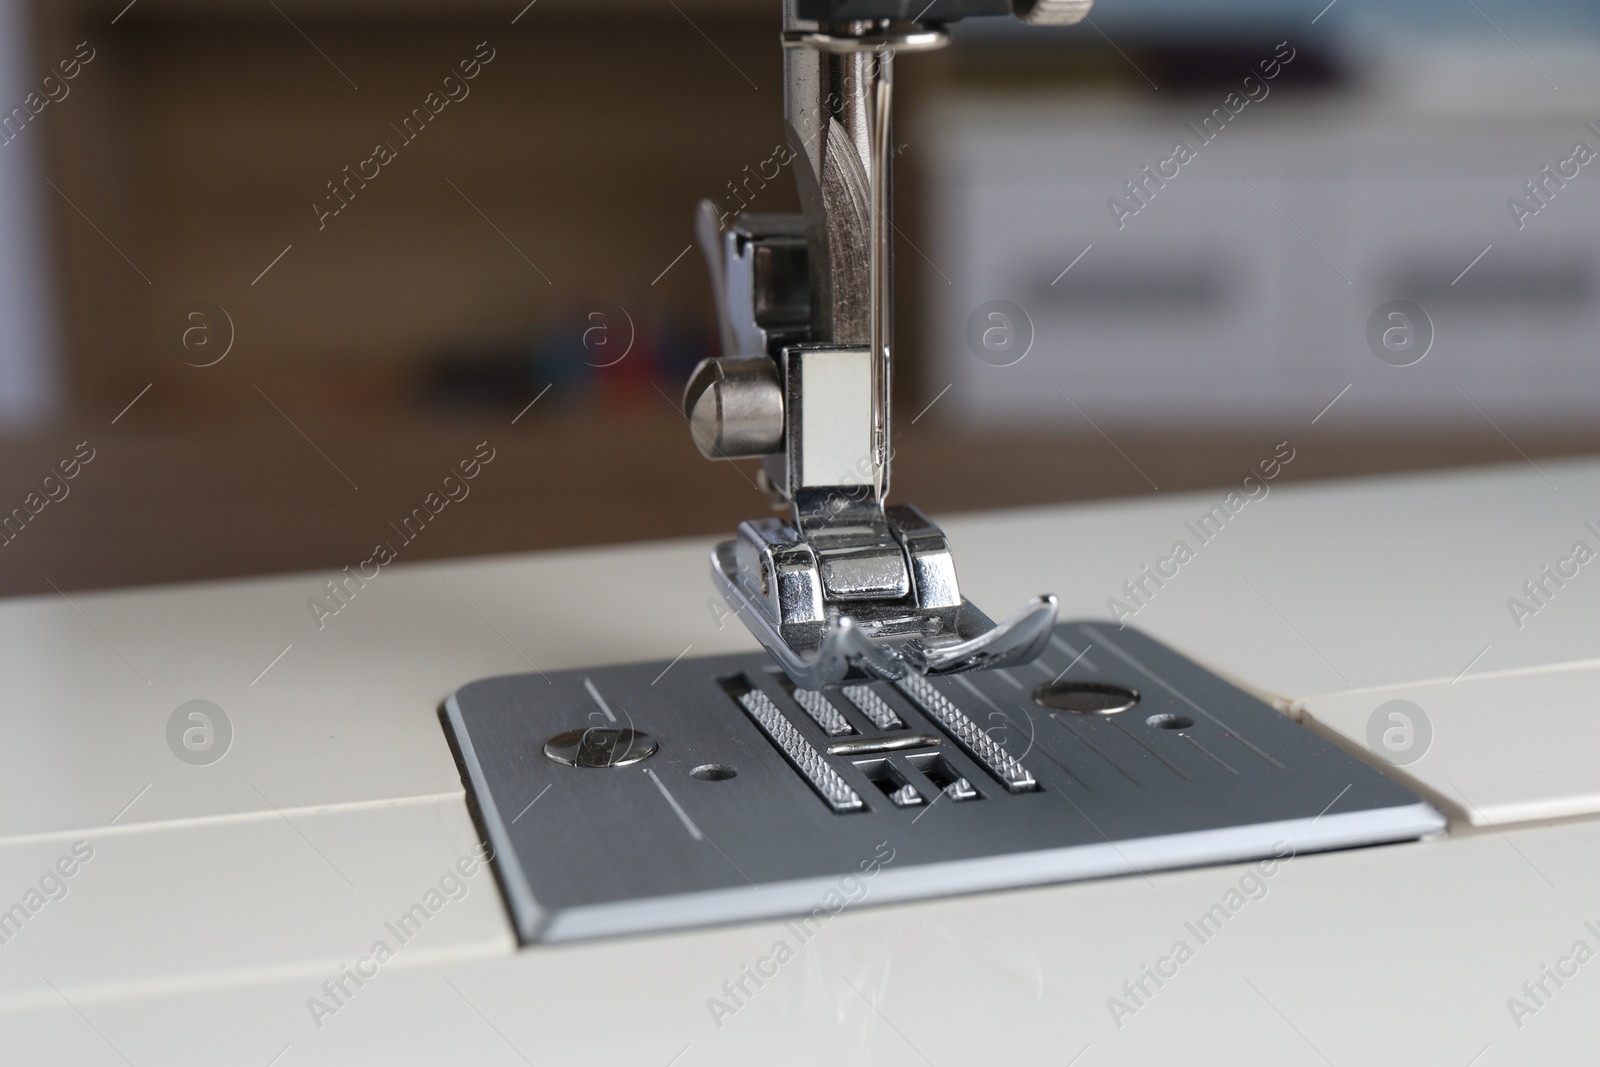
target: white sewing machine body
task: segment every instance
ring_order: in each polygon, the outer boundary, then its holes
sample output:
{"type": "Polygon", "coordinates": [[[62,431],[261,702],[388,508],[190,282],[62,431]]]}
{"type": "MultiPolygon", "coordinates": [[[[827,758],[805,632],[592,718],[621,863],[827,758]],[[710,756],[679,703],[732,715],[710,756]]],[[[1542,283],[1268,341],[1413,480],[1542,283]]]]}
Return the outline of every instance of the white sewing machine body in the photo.
{"type": "MultiPolygon", "coordinates": [[[[8,1062],[216,1064],[483,1063],[987,1062],[995,1056],[1042,1062],[1235,1061],[1241,1057],[1356,1063],[1483,1062],[1569,1062],[1594,1041],[1590,959],[1600,945],[1600,772],[1593,763],[1600,589],[1587,564],[1600,546],[1600,464],[1571,462],[1273,489],[1243,506],[1143,603],[1132,622],[1412,788],[1450,817],[1448,833],[1406,844],[905,904],[877,905],[867,864],[810,923],[758,921],[663,935],[519,948],[438,716],[441,700],[480,676],[753,650],[755,639],[712,598],[701,541],[384,568],[320,626],[307,601],[325,595],[325,574],[0,603],[10,741],[0,752],[0,1026],[8,1062]],[[1414,702],[1432,725],[1422,758],[1397,768],[1367,749],[1373,712],[1395,698],[1414,702]],[[212,701],[232,726],[222,759],[189,763],[167,726],[189,700],[212,701]],[[632,615],[608,606],[642,588],[632,615]]],[[[1097,616],[1228,492],[953,518],[946,525],[973,595],[1001,603],[1053,588],[1067,617],[1097,616]]]]}

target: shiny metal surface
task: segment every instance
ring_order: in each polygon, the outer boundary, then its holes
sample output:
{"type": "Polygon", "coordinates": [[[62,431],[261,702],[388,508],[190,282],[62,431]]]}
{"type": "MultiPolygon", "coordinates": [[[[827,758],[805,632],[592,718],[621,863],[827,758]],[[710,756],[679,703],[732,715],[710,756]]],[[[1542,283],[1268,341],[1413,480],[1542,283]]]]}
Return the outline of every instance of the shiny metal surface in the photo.
{"type": "Polygon", "coordinates": [[[884,510],[890,530],[904,549],[920,605],[924,608],[941,608],[958,607],[962,601],[952,553],[946,535],[916,508],[906,505],[891,505],[884,510]]]}
{"type": "Polygon", "coordinates": [[[781,448],[784,431],[783,395],[775,363],[765,355],[706,359],[696,369],[685,390],[684,407],[697,447],[707,459],[737,459],[769,454],[781,448]]]}
{"type": "Polygon", "coordinates": [[[739,586],[742,598],[764,617],[777,625],[820,623],[826,619],[820,573],[812,546],[795,538],[791,527],[778,518],[741,522],[736,540],[719,546],[719,551],[727,549],[722,567],[739,586]]]}
{"type": "Polygon", "coordinates": [[[571,767],[595,769],[631,766],[648,758],[658,750],[658,743],[648,735],[630,728],[613,728],[592,727],[565,731],[550,738],[543,747],[544,755],[551,761],[571,767]]]}
{"type": "Polygon", "coordinates": [[[913,784],[907,783],[889,794],[891,802],[897,807],[912,807],[922,805],[924,801],[921,795],[913,784]]]}
{"type": "MultiPolygon", "coordinates": [[[[780,622],[771,615],[742,580],[743,575],[734,558],[736,544],[742,551],[747,543],[742,539],[738,542],[724,542],[713,552],[713,573],[724,596],[745,619],[746,623],[790,679],[800,688],[819,689],[853,678],[895,678],[906,670],[903,658],[895,650],[872,640],[855,619],[849,616],[780,622]]],[[[792,577],[792,585],[803,583],[792,577]]],[[[741,525],[741,531],[752,524],[741,525]]]]}
{"type": "Polygon", "coordinates": [[[818,556],[825,596],[836,601],[904,598],[911,593],[911,582],[900,547],[891,541],[878,541],[870,544],[818,550],[818,556]]]}
{"type": "Polygon", "coordinates": [[[963,749],[1014,793],[1027,792],[1038,788],[1038,781],[1004,746],[996,742],[964,712],[925,679],[912,675],[898,680],[897,686],[915,701],[920,708],[943,726],[963,749]]]}
{"type": "Polygon", "coordinates": [[[739,696],[739,703],[831,808],[836,813],[861,810],[864,806],[862,799],[840,776],[764,692],[753,688],[739,696]]]}
{"type": "Polygon", "coordinates": [[[854,756],[931,747],[941,743],[937,736],[914,734],[902,734],[889,737],[863,738],[855,740],[831,743],[827,746],[826,750],[829,755],[854,756]]]}
{"type": "Polygon", "coordinates": [[[712,554],[713,576],[725,597],[797,686],[815,690],[861,678],[900,678],[909,674],[945,674],[1018,665],[1036,658],[1047,646],[1057,607],[1054,596],[1036,597],[1004,624],[997,625],[966,599],[953,608],[923,609],[908,597],[901,602],[874,600],[830,602],[824,597],[816,554],[803,542],[783,542],[788,529],[780,520],[741,523],[739,539],[718,545],[712,554]]]}
{"type": "Polygon", "coordinates": [[[1131,687],[1079,680],[1063,680],[1038,686],[1031,695],[1034,703],[1047,709],[1074,714],[1115,715],[1133,708],[1140,700],[1140,693],[1131,687]]]}
{"type": "Polygon", "coordinates": [[[830,33],[818,30],[785,30],[782,39],[784,46],[790,48],[810,48],[824,53],[845,54],[865,52],[880,53],[891,51],[913,53],[937,50],[949,43],[948,33],[936,28],[920,28],[900,31],[871,32],[855,35],[830,33]]]}
{"type": "Polygon", "coordinates": [[[782,344],[806,340],[810,331],[809,255],[804,217],[798,214],[745,212],[731,218],[713,200],[701,200],[696,219],[696,237],[711,274],[719,321],[722,359],[763,354],[776,356],[782,344]]]}
{"type": "MultiPolygon", "coordinates": [[[[872,105],[870,122],[872,171],[870,230],[870,330],[873,366],[872,389],[874,490],[880,503],[887,492],[891,411],[892,285],[891,117],[895,49],[886,45],[875,50],[877,78],[871,87],[872,105]]],[[[939,47],[944,41],[935,41],[929,47],[939,47]]]]}
{"type": "Polygon", "coordinates": [[[941,674],[983,669],[997,669],[1029,662],[1037,657],[1047,645],[1056,617],[1056,599],[1048,595],[1034,598],[1003,624],[995,625],[964,600],[959,613],[955,635],[908,642],[902,653],[917,674],[941,674]]]}
{"type": "MultiPolygon", "coordinates": [[[[819,691],[796,688],[792,694],[795,700],[820,727],[830,736],[844,736],[855,732],[848,721],[832,703],[819,691]]],[[[834,746],[829,745],[829,753],[834,752],[834,746]]]]}
{"type": "Polygon", "coordinates": [[[804,218],[810,255],[811,342],[867,345],[871,343],[871,213],[874,177],[872,149],[872,111],[879,64],[871,53],[822,52],[808,48],[784,49],[786,131],[804,218]]]}
{"type": "Polygon", "coordinates": [[[966,778],[962,776],[943,790],[945,796],[955,803],[979,798],[978,792],[966,778]]]}
{"type": "Polygon", "coordinates": [[[947,42],[941,27],[885,18],[811,24],[799,18],[797,0],[786,0],[783,38],[786,138],[803,210],[799,215],[742,214],[731,220],[710,201],[702,201],[696,232],[711,269],[721,322],[722,356],[701,362],[688,384],[683,404],[699,448],[709,458],[764,457],[763,484],[791,507],[791,521],[749,521],[713,554],[713,574],[746,623],[798,685],[811,690],[857,678],[971,671],[1023,662],[1039,654],[1054,618],[1054,597],[1037,597],[1001,627],[962,597],[949,543],[939,528],[910,505],[885,506],[890,481],[893,332],[892,104],[896,51],[924,51],[947,42]]]}
{"type": "Polygon", "coordinates": [[[1025,23],[1036,25],[1062,26],[1075,24],[1086,18],[1091,9],[1093,0],[1017,0],[1015,7],[1016,16],[1025,23]]]}
{"type": "Polygon", "coordinates": [[[903,729],[905,725],[898,715],[871,687],[864,685],[846,685],[841,689],[847,699],[864,714],[881,730],[903,729]]]}

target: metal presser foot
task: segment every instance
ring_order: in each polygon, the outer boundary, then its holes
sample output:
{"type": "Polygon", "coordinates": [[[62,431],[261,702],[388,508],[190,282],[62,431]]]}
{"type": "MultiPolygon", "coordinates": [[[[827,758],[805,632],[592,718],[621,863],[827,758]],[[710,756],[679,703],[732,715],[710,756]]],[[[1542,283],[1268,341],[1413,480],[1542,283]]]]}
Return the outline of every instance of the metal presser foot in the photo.
{"type": "MultiPolygon", "coordinates": [[[[701,453],[712,459],[764,458],[764,483],[790,517],[748,521],[713,552],[713,575],[724,596],[795,683],[814,690],[852,679],[952,673],[1028,663],[1044,650],[1055,618],[1055,597],[1037,596],[1001,625],[961,596],[950,546],[943,532],[914,506],[885,504],[889,480],[892,254],[890,119],[895,54],[939,48],[949,40],[942,27],[895,17],[839,19],[860,9],[898,10],[905,5],[789,0],[784,8],[786,152],[774,156],[794,171],[803,209],[800,214],[736,214],[703,200],[697,229],[717,293],[723,356],[701,362],[687,386],[683,405],[701,453]]],[[[1017,4],[1018,13],[1030,21],[1077,22],[1089,4],[1067,3],[1017,4]]]]}
{"type": "Polygon", "coordinates": [[[944,674],[1025,664],[1045,649],[1056,619],[1056,598],[1049,595],[1035,597],[1003,624],[997,624],[959,593],[949,547],[943,533],[911,505],[885,508],[885,525],[802,537],[787,521],[768,519],[741,523],[736,540],[720,543],[713,552],[713,573],[722,593],[793,681],[802,688],[814,690],[867,676],[895,680],[909,674],[944,674]]]}

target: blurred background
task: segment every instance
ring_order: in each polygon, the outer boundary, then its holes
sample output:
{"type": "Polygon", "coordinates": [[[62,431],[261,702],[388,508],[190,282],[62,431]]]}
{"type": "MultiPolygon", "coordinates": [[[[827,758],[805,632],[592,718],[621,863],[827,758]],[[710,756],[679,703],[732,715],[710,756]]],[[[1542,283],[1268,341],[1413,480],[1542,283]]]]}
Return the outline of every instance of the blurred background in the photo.
{"type": "MultiPolygon", "coordinates": [[[[698,198],[765,211],[797,207],[789,175],[757,181],[782,141],[778,0],[38,0],[0,0],[0,513],[21,516],[1,536],[0,595],[340,567],[358,561],[483,441],[495,456],[463,500],[404,548],[408,560],[723,532],[766,509],[747,466],[702,461],[676,404],[689,368],[717,349],[709,281],[692,236],[698,198]],[[69,481],[48,478],[86,442],[94,457],[69,481]],[[445,99],[444,79],[466,59],[478,73],[445,99]]],[[[1286,481],[1599,452],[1600,168],[1577,149],[1600,150],[1600,8],[1552,1],[1101,0],[1086,25],[1048,32],[993,18],[956,26],[954,46],[898,65],[896,495],[935,514],[1229,485],[1288,440],[1296,451],[1286,481]]]]}

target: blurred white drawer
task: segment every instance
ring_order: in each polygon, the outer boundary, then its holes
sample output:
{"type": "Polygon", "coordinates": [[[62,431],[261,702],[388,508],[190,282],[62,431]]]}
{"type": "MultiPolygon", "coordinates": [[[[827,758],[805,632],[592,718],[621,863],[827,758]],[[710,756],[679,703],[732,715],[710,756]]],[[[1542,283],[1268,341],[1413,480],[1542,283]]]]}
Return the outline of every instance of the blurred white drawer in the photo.
{"type": "Polygon", "coordinates": [[[934,242],[928,279],[935,364],[928,392],[953,385],[939,413],[990,424],[1013,420],[1145,427],[1304,425],[1350,385],[1329,421],[1349,425],[1454,425],[1492,434],[1476,404],[1505,426],[1584,425],[1600,399],[1600,370],[1589,341],[1600,327],[1600,251],[1587,236],[1600,227],[1600,173],[1588,166],[1520,230],[1505,203],[1582,139],[1600,151],[1600,138],[1575,114],[1492,116],[1475,123],[1273,96],[1246,109],[1208,143],[1194,129],[1213,103],[1200,96],[1166,108],[1136,108],[1065,98],[1043,103],[973,98],[936,105],[924,119],[924,143],[932,144],[934,242]],[[1368,321],[1382,304],[1399,298],[1417,302],[1427,314],[1416,333],[1432,335],[1421,362],[1400,368],[1378,360],[1368,342],[1368,321]],[[1002,353],[979,351],[969,327],[995,299],[1018,305],[1017,342],[1002,353]],[[1158,177],[1180,139],[1197,154],[1165,182],[1158,177]],[[1138,213],[1108,207],[1114,197],[1138,213]]]}

